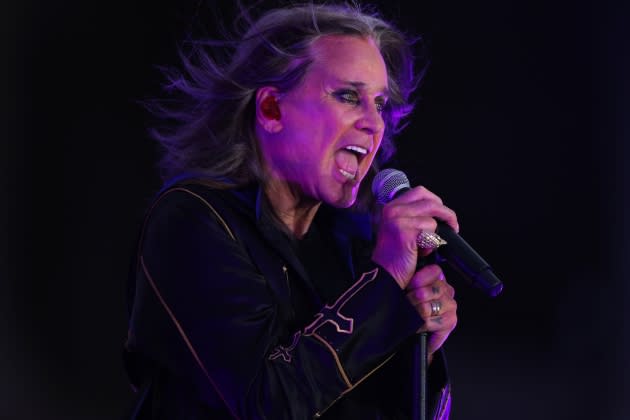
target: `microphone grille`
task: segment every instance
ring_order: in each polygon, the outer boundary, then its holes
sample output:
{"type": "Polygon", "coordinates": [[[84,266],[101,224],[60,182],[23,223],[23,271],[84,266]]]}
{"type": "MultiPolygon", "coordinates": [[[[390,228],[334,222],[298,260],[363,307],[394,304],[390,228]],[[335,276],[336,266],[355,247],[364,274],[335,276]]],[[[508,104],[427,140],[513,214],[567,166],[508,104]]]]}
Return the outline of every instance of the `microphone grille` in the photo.
{"type": "Polygon", "coordinates": [[[378,172],[375,176],[372,183],[372,192],[379,204],[384,204],[392,200],[401,189],[410,189],[410,183],[406,175],[401,171],[393,168],[389,168],[378,172]]]}

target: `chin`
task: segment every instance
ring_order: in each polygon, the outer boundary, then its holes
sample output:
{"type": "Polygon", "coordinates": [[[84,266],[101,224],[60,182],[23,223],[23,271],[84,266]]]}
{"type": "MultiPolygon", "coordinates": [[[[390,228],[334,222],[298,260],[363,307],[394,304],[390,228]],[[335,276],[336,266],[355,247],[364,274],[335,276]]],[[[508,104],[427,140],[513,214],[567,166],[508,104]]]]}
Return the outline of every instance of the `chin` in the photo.
{"type": "Polygon", "coordinates": [[[348,191],[348,189],[344,188],[339,192],[340,195],[334,199],[327,201],[327,203],[334,207],[339,208],[348,208],[352,206],[356,202],[358,190],[358,185],[353,187],[348,191]]]}
{"type": "Polygon", "coordinates": [[[356,199],[351,199],[353,200],[345,201],[334,207],[341,208],[348,208],[352,206],[356,201],[356,199]]]}

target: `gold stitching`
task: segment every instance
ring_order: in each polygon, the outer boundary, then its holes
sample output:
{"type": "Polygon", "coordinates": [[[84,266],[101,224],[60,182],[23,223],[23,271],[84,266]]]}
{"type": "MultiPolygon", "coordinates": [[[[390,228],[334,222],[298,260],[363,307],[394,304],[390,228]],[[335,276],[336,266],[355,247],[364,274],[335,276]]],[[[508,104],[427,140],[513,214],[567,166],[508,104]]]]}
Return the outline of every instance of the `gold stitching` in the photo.
{"type": "Polygon", "coordinates": [[[142,245],[144,238],[148,221],[153,210],[162,199],[169,193],[173,191],[179,190],[188,193],[197,198],[209,207],[210,209],[215,215],[223,226],[226,231],[230,236],[233,240],[237,240],[229,227],[225,221],[215,209],[203,198],[197,194],[185,188],[177,187],[166,191],[157,198],[151,206],[148,211],[143,224],[141,233],[138,241],[139,247],[136,260],[137,262],[136,271],[138,270],[140,263],[140,249],[142,245]]]}
{"type": "Polygon", "coordinates": [[[346,373],[338,357],[337,353],[328,342],[316,333],[312,333],[311,337],[312,336],[316,338],[324,344],[333,355],[333,357],[337,365],[337,367],[343,378],[346,385],[350,388],[354,387],[353,386],[346,373]]]}
{"type": "Polygon", "coordinates": [[[141,256],[140,261],[147,280],[151,286],[158,299],[175,325],[180,334],[191,352],[194,358],[209,381],[221,398],[230,412],[231,415],[237,419],[240,419],[232,410],[231,406],[230,406],[217,385],[212,379],[185,332],[170,308],[163,299],[145,264],[143,256],[141,256]]]}
{"type": "Polygon", "coordinates": [[[394,353],[386,359],[365,375],[353,385],[349,388],[345,390],[334,400],[326,407],[322,410],[315,413],[315,418],[319,418],[331,407],[344,396],[355,388],[363,382],[377,370],[387,363],[396,353],[394,353]]]}
{"type": "Polygon", "coordinates": [[[208,203],[209,202],[199,195],[185,188],[181,187],[177,187],[168,191],[181,191],[186,192],[197,198],[205,204],[214,214],[218,219],[232,239],[237,240],[229,227],[225,221],[212,205],[208,203]]]}

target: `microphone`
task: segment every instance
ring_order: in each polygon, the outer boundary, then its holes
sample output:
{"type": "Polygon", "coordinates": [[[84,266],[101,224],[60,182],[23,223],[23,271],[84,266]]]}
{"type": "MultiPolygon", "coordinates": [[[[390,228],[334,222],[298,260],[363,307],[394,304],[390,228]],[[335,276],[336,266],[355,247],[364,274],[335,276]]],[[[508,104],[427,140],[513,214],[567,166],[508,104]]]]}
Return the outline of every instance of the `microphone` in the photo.
{"type": "MultiPolygon", "coordinates": [[[[493,297],[499,294],[503,288],[503,284],[493,272],[489,264],[460,236],[448,225],[438,219],[436,233],[448,243],[434,250],[436,261],[440,263],[445,261],[468,282],[481,290],[487,295],[493,297]]],[[[387,203],[411,188],[409,180],[403,172],[395,169],[384,169],[376,174],[372,184],[372,191],[378,202],[382,204],[387,203]]]]}

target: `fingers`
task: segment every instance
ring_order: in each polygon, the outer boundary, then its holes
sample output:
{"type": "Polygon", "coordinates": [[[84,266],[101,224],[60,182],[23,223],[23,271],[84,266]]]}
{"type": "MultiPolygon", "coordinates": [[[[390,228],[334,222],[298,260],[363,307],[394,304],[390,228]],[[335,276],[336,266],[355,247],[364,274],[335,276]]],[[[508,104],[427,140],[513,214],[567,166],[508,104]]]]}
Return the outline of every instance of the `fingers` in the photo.
{"type": "Polygon", "coordinates": [[[442,313],[440,315],[428,318],[425,320],[425,324],[420,328],[419,332],[428,332],[437,333],[445,335],[445,339],[455,327],[457,323],[457,319],[456,310],[442,313]]]}
{"type": "Polygon", "coordinates": [[[441,268],[437,264],[432,264],[424,267],[414,274],[407,286],[407,297],[425,319],[433,315],[432,313],[431,302],[437,301],[441,303],[441,310],[437,312],[443,312],[457,308],[454,299],[455,291],[453,287],[446,281],[441,268]]]}
{"type": "MultiPolygon", "coordinates": [[[[436,264],[431,264],[425,266],[414,274],[409,283],[407,290],[411,291],[431,285],[441,289],[442,290],[451,288],[454,294],[454,289],[445,281],[445,277],[440,266],[436,264]]],[[[423,301],[427,301],[429,299],[423,299],[423,301]]]]}
{"type": "Polygon", "coordinates": [[[427,265],[414,274],[406,289],[407,297],[425,322],[419,332],[427,331],[431,333],[429,340],[429,353],[436,351],[444,342],[457,324],[457,303],[454,299],[455,292],[453,287],[445,280],[442,270],[438,265],[427,265]]]}
{"type": "Polygon", "coordinates": [[[459,229],[455,213],[443,204],[441,199],[430,191],[423,187],[416,187],[406,192],[399,197],[384,205],[380,217],[376,241],[372,256],[373,261],[382,266],[394,278],[401,288],[406,289],[416,269],[418,256],[426,256],[432,252],[434,248],[419,248],[417,244],[418,236],[421,232],[435,232],[438,220],[446,221],[455,231],[459,229]]]}
{"type": "MultiPolygon", "coordinates": [[[[429,286],[419,288],[412,290],[407,289],[407,297],[417,308],[421,316],[425,319],[433,315],[436,310],[431,306],[432,302],[438,302],[440,306],[437,312],[443,313],[450,308],[450,301],[455,302],[454,297],[454,288],[444,281],[442,285],[433,284],[429,286]]],[[[452,309],[456,309],[455,305],[452,309]]]]}
{"type": "Polygon", "coordinates": [[[427,332],[431,333],[429,337],[428,350],[430,355],[440,348],[457,325],[457,312],[456,314],[457,305],[455,301],[451,300],[446,310],[444,309],[437,315],[424,318],[425,324],[420,328],[418,332],[427,332]]]}
{"type": "MultiPolygon", "coordinates": [[[[460,230],[455,212],[449,208],[443,205],[442,199],[424,187],[420,186],[412,189],[406,192],[385,206],[383,210],[384,216],[393,217],[417,217],[422,216],[440,219],[448,224],[457,232],[460,230]]],[[[431,231],[435,231],[435,226],[432,227],[431,231]]]]}
{"type": "Polygon", "coordinates": [[[423,332],[427,331],[430,332],[428,340],[428,344],[427,348],[429,356],[430,356],[441,347],[456,326],[457,322],[457,317],[455,313],[452,313],[447,315],[438,317],[437,319],[428,321],[418,332],[423,332]]]}
{"type": "Polygon", "coordinates": [[[398,201],[402,203],[406,203],[417,200],[426,199],[437,202],[442,205],[442,201],[439,196],[438,196],[426,188],[422,186],[417,186],[412,188],[392,201],[398,201]]]}
{"type": "MultiPolygon", "coordinates": [[[[405,250],[412,250],[415,254],[418,235],[422,232],[435,232],[437,228],[437,220],[441,220],[449,224],[457,232],[459,228],[455,212],[442,204],[441,199],[424,187],[416,187],[384,206],[380,219],[380,224],[383,228],[384,233],[390,235],[394,234],[398,243],[403,246],[405,250]]],[[[420,255],[425,256],[431,253],[433,249],[420,249],[420,255]]]]}
{"type": "Polygon", "coordinates": [[[439,325],[443,321],[443,317],[456,312],[457,308],[456,300],[448,298],[449,299],[437,299],[426,302],[418,303],[415,305],[418,312],[425,321],[429,322],[433,322],[439,325]]]}

